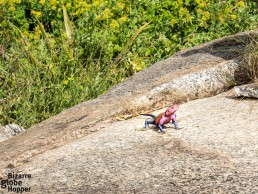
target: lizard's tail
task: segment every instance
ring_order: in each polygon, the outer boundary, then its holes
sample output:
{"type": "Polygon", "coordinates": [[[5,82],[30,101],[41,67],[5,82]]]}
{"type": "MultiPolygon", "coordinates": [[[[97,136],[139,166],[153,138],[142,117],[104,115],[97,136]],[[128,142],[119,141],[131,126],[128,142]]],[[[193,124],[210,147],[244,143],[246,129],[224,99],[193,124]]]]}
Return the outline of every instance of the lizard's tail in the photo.
{"type": "Polygon", "coordinates": [[[148,116],[152,117],[155,121],[156,117],[156,116],[152,114],[142,114],[140,115],[148,116]]]}

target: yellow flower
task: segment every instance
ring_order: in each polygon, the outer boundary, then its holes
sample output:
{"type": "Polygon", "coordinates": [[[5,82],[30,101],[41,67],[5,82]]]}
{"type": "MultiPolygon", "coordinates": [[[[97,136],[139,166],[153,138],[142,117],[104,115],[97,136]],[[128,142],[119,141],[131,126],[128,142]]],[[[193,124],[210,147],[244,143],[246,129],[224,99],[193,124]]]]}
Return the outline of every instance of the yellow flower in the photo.
{"type": "Polygon", "coordinates": [[[93,0],[93,6],[98,7],[100,7],[101,3],[100,5],[100,2],[95,0],[94,2],[93,0]]]}
{"type": "Polygon", "coordinates": [[[68,80],[64,80],[63,83],[64,85],[68,85],[68,80]]]}
{"type": "Polygon", "coordinates": [[[224,15],[228,15],[227,14],[232,12],[232,10],[231,9],[226,7],[223,11],[224,15]]]}
{"type": "Polygon", "coordinates": [[[99,15],[98,16],[97,14],[96,19],[98,22],[101,18],[101,16],[99,15]]]}
{"type": "Polygon", "coordinates": [[[146,65],[144,61],[140,58],[135,58],[137,59],[133,59],[132,62],[130,59],[129,63],[130,63],[132,68],[134,72],[135,73],[139,71],[140,71],[146,67],[146,65]]]}
{"type": "Polygon", "coordinates": [[[183,0],[178,0],[178,4],[180,5],[183,4],[183,0]]]}
{"type": "Polygon", "coordinates": [[[31,15],[32,13],[35,17],[39,17],[41,14],[42,13],[34,10],[31,10],[31,15]]]}
{"type": "Polygon", "coordinates": [[[237,19],[237,15],[231,15],[231,19],[233,20],[237,19]]]}
{"type": "Polygon", "coordinates": [[[62,37],[66,39],[67,38],[67,34],[64,32],[65,33],[61,33],[62,37]]]}
{"type": "Polygon", "coordinates": [[[206,11],[203,13],[202,20],[205,21],[209,20],[211,16],[210,12],[206,11]]]}
{"type": "Polygon", "coordinates": [[[172,25],[172,26],[178,22],[176,18],[172,18],[170,21],[170,25],[172,25]]]}
{"type": "Polygon", "coordinates": [[[69,78],[63,81],[63,82],[64,85],[68,85],[70,82],[74,80],[74,78],[73,77],[69,77],[69,78]]]}
{"type": "Polygon", "coordinates": [[[23,33],[25,36],[29,36],[29,32],[28,31],[24,31],[23,33]]]}
{"type": "Polygon", "coordinates": [[[34,40],[40,40],[41,36],[41,31],[39,26],[36,26],[34,29],[34,33],[32,34],[33,33],[29,34],[29,36],[30,38],[34,40]]]}
{"type": "Polygon", "coordinates": [[[123,4],[119,2],[118,1],[117,6],[118,8],[122,10],[124,9],[124,4],[123,4]]]}
{"type": "Polygon", "coordinates": [[[56,6],[52,6],[51,8],[52,10],[56,10],[56,6]]]}
{"type": "Polygon", "coordinates": [[[123,16],[120,18],[122,22],[125,22],[127,20],[127,16],[123,16]]]}
{"type": "Polygon", "coordinates": [[[243,1],[240,1],[236,4],[240,7],[244,7],[245,5],[243,1]]]}
{"type": "Polygon", "coordinates": [[[12,12],[15,11],[15,7],[13,6],[11,6],[11,8],[10,6],[8,10],[12,12]]]}
{"type": "Polygon", "coordinates": [[[35,33],[37,34],[41,34],[41,31],[39,26],[36,26],[34,29],[35,33]]]}
{"type": "Polygon", "coordinates": [[[66,8],[70,8],[71,7],[71,3],[67,3],[66,6],[66,8]]]}
{"type": "Polygon", "coordinates": [[[68,78],[68,81],[73,81],[74,80],[73,76],[72,76],[68,78]]]}
{"type": "Polygon", "coordinates": [[[102,13],[103,18],[106,19],[107,19],[113,16],[113,12],[112,14],[109,8],[106,8],[102,13]]]}
{"type": "Polygon", "coordinates": [[[51,0],[50,3],[51,6],[57,5],[58,4],[57,0],[51,0]]]}
{"type": "Polygon", "coordinates": [[[181,17],[189,14],[189,12],[187,8],[180,8],[179,13],[180,18],[181,17]]]}
{"type": "Polygon", "coordinates": [[[206,11],[204,12],[204,16],[208,16],[209,17],[210,16],[210,12],[206,11]]]}
{"type": "Polygon", "coordinates": [[[92,9],[92,5],[91,4],[87,4],[84,6],[86,10],[91,10],[92,9]]]}
{"type": "Polygon", "coordinates": [[[203,12],[202,9],[197,9],[197,11],[196,9],[197,13],[202,13],[203,12]]]}
{"type": "Polygon", "coordinates": [[[52,63],[49,64],[49,68],[54,74],[55,65],[52,63]]]}
{"type": "Polygon", "coordinates": [[[92,3],[89,3],[96,7],[101,7],[103,4],[104,3],[103,0],[93,0],[92,3]]]}
{"type": "Polygon", "coordinates": [[[45,4],[45,0],[40,0],[39,3],[43,5],[45,4]]]}
{"type": "Polygon", "coordinates": [[[191,15],[187,15],[186,18],[187,21],[191,23],[192,21],[192,16],[191,15]]]}
{"type": "Polygon", "coordinates": [[[119,27],[119,23],[115,20],[113,18],[110,24],[110,28],[114,29],[115,28],[119,27]]]}
{"type": "Polygon", "coordinates": [[[201,8],[206,7],[206,3],[203,2],[199,4],[201,8]]]}

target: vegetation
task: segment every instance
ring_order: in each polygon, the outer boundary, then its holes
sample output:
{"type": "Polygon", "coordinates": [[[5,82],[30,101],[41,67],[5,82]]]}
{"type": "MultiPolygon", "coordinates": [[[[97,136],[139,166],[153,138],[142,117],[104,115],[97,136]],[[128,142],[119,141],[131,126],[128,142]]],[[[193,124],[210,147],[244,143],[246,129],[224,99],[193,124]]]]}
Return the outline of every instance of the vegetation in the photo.
{"type": "Polygon", "coordinates": [[[244,55],[242,63],[246,70],[250,80],[258,84],[258,36],[254,37],[250,36],[250,42],[251,43],[247,44],[244,55]]]}
{"type": "Polygon", "coordinates": [[[14,122],[26,128],[80,102],[94,98],[106,91],[111,86],[122,81],[127,77],[159,60],[168,57],[178,50],[200,44],[222,36],[256,28],[258,19],[257,2],[249,0],[244,1],[234,0],[157,0],[153,1],[145,0],[64,0],[60,1],[54,0],[0,0],[0,118],[1,125],[14,122]]]}

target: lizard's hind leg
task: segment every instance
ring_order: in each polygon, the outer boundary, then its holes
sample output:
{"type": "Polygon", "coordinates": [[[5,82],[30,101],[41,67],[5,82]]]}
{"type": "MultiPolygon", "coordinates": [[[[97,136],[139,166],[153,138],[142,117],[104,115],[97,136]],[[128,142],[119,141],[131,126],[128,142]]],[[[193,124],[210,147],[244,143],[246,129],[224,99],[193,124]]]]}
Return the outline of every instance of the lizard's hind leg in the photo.
{"type": "Polygon", "coordinates": [[[155,124],[155,120],[150,120],[146,119],[145,122],[145,129],[149,128],[149,124],[155,124]]]}

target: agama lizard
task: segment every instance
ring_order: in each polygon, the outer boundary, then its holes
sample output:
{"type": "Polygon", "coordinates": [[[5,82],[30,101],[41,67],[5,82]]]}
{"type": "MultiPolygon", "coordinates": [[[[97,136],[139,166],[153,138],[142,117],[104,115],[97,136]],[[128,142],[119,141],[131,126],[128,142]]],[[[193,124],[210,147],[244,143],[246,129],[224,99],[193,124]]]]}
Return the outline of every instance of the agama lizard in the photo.
{"type": "Polygon", "coordinates": [[[154,124],[158,126],[161,132],[165,132],[163,130],[163,125],[169,123],[171,120],[174,125],[176,129],[179,129],[178,125],[176,121],[176,116],[175,112],[179,109],[179,105],[174,105],[171,107],[167,108],[167,110],[165,112],[161,113],[157,116],[156,116],[152,114],[140,114],[142,115],[149,116],[153,118],[153,120],[150,120],[146,119],[145,122],[145,128],[149,127],[149,124],[154,124]]]}

